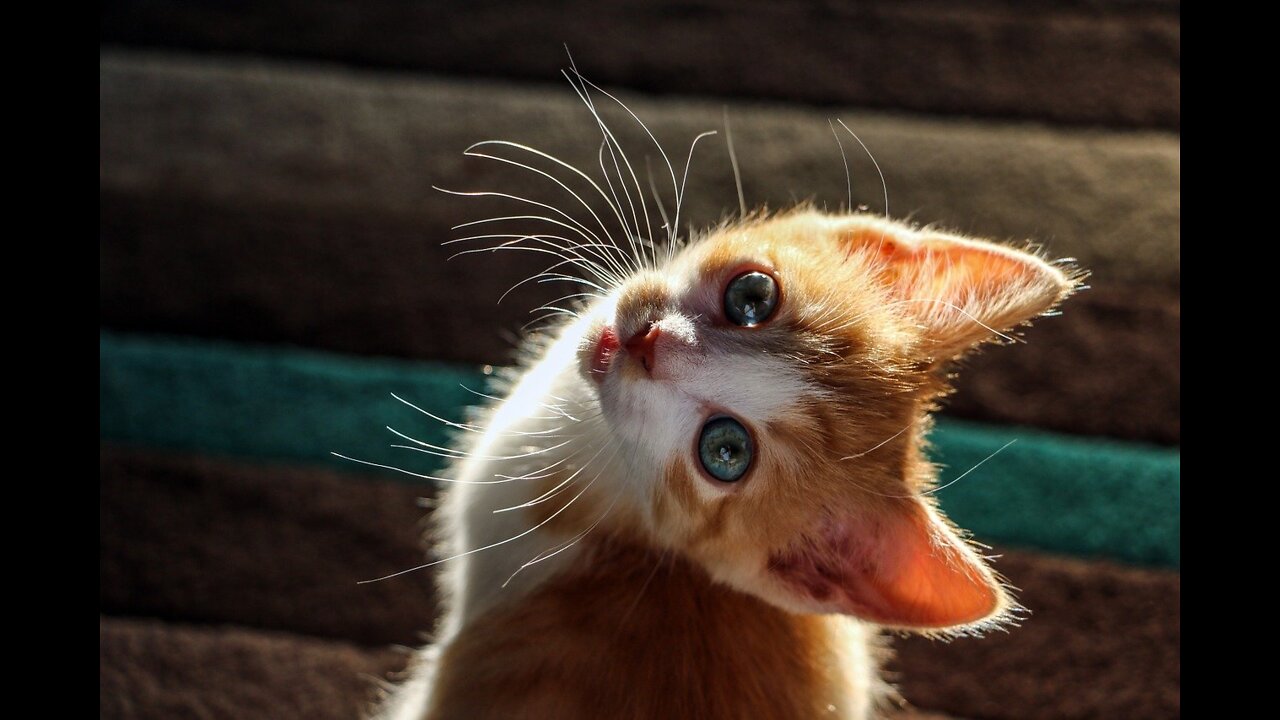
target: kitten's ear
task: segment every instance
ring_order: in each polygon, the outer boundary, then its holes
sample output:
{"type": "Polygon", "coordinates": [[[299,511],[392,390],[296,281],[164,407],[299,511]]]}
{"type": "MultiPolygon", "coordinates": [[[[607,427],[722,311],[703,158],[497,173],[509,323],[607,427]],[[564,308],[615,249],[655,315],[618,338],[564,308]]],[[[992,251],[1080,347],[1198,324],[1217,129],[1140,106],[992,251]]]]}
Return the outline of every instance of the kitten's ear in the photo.
{"type": "Polygon", "coordinates": [[[815,537],[808,537],[787,550],[770,556],[769,568],[798,598],[800,604],[824,612],[840,612],[886,626],[919,630],[939,630],[972,625],[1004,614],[1011,602],[985,561],[957,536],[932,506],[914,497],[856,515],[826,520],[815,537]]]}
{"type": "Polygon", "coordinates": [[[1080,281],[1031,253],[993,243],[937,233],[915,232],[897,228],[860,228],[845,235],[846,242],[873,255],[879,264],[881,279],[889,285],[892,298],[901,302],[903,310],[919,321],[926,329],[927,353],[931,359],[947,360],[963,353],[968,349],[1052,308],[1075,288],[1080,281]]]}

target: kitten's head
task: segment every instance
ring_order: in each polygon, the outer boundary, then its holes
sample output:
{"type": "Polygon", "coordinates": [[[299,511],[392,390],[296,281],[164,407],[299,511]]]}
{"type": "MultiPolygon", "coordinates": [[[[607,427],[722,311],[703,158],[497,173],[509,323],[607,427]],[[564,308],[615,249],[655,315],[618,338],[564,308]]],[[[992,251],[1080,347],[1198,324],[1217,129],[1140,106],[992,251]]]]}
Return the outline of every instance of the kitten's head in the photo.
{"type": "Polygon", "coordinates": [[[871,217],[799,211],[779,217],[747,221],[721,229],[686,248],[660,269],[634,276],[597,307],[579,354],[580,370],[597,389],[604,415],[628,462],[626,495],[648,541],[699,563],[715,578],[791,611],[846,613],[886,626],[932,631],[980,626],[1001,618],[1011,603],[996,576],[949,524],[927,494],[937,474],[922,452],[929,412],[944,390],[947,363],[979,344],[1050,309],[1073,289],[1076,280],[1034,255],[1005,246],[927,231],[871,217]]]}

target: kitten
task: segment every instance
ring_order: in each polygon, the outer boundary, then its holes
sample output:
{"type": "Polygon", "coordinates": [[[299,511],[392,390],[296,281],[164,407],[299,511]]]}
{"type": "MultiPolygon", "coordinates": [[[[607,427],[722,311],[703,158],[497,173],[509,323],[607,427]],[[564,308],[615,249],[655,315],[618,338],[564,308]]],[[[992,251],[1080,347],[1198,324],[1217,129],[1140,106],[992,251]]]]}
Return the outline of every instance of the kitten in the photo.
{"type": "MultiPolygon", "coordinates": [[[[757,213],[682,244],[673,236],[664,247],[641,241],[647,220],[608,198],[627,171],[620,168],[608,194],[590,180],[632,242],[619,246],[602,236],[606,222],[590,225],[558,211],[525,218],[556,226],[546,234],[517,236],[515,243],[550,253],[582,271],[591,296],[557,325],[527,341],[525,363],[505,377],[509,389],[472,424],[459,424],[447,491],[434,517],[444,614],[433,644],[418,655],[404,681],[383,704],[379,718],[867,718],[893,693],[879,677],[880,627],[939,635],[980,632],[1008,621],[1017,607],[997,576],[931,499],[937,471],[924,455],[930,412],[945,392],[951,360],[1052,308],[1077,287],[1080,276],[1022,250],[855,213],[830,214],[804,207],[776,215],[757,213]]],[[[587,175],[523,145],[491,144],[519,151],[580,183],[587,175]]],[[[620,149],[601,122],[610,153],[620,149]]]]}

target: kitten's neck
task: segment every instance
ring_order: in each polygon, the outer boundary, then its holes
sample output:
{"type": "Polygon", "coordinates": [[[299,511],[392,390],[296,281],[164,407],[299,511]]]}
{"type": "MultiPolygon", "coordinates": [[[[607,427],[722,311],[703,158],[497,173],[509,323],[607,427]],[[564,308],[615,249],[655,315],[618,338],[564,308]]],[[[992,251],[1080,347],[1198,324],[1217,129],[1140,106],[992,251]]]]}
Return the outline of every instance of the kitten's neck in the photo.
{"type": "Polygon", "coordinates": [[[793,615],[711,580],[704,571],[672,555],[612,539],[588,539],[571,565],[516,602],[497,604],[461,631],[443,650],[435,688],[433,718],[539,716],[568,718],[605,717],[795,718],[800,717],[864,718],[878,689],[868,627],[841,616],[793,615]]]}
{"type": "MultiPolygon", "coordinates": [[[[593,482],[615,457],[593,390],[578,372],[577,351],[586,323],[581,321],[562,327],[533,366],[522,371],[504,401],[476,423],[485,430],[464,437],[466,458],[447,470],[447,476],[457,482],[446,488],[440,510],[435,515],[438,558],[453,558],[442,565],[438,583],[447,604],[443,625],[437,629],[437,639],[445,641],[495,604],[515,602],[572,563],[580,549],[565,543],[578,531],[566,532],[565,521],[593,512],[592,521],[602,516],[600,497],[607,481],[593,482]]],[[[603,532],[614,518],[605,517],[603,532]]]]}

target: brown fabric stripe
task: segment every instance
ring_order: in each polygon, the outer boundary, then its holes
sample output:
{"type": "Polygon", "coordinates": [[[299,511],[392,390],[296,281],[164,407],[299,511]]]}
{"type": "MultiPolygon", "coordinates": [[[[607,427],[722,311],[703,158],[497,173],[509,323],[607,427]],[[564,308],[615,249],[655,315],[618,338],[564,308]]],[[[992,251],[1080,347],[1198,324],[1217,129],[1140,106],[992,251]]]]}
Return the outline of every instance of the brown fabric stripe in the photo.
{"type": "Polygon", "coordinates": [[[361,717],[375,697],[376,681],[403,667],[408,653],[358,648],[347,643],[237,628],[197,628],[148,620],[105,618],[100,619],[100,717],[104,720],[169,720],[187,718],[238,720],[252,718],[327,720],[351,720],[361,717]]]}
{"type": "MultiPolygon", "coordinates": [[[[195,457],[162,455],[108,447],[101,452],[100,608],[107,614],[149,615],[207,623],[236,623],[353,641],[370,646],[416,643],[420,630],[428,628],[435,609],[426,573],[416,573],[391,581],[356,587],[353,581],[420,563],[415,526],[420,520],[416,488],[322,471],[249,466],[195,457]]],[[[895,664],[906,697],[916,705],[962,716],[1000,718],[1081,717],[1167,717],[1178,714],[1180,585],[1178,574],[1055,558],[1024,552],[1006,552],[997,567],[1022,589],[1018,597],[1034,614],[1019,628],[979,640],[963,639],[947,644],[914,639],[896,642],[901,652],[895,664]]]]}
{"type": "MultiPolygon", "coordinates": [[[[341,642],[233,627],[208,628],[146,620],[105,617],[100,620],[100,719],[105,720],[170,720],[174,718],[302,720],[352,720],[361,716],[377,693],[378,684],[402,671],[408,656],[404,651],[363,649],[341,642]]],[[[888,720],[947,720],[947,716],[913,709],[892,714],[888,720]]]]}
{"type": "Polygon", "coordinates": [[[1101,562],[1087,562],[1022,552],[1005,552],[996,567],[1021,590],[1017,597],[1032,613],[1019,627],[979,639],[959,639],[947,644],[915,637],[895,642],[897,657],[891,667],[901,670],[899,683],[904,695],[919,706],[945,709],[972,717],[1015,720],[1086,718],[1174,718],[1180,715],[1180,579],[1178,573],[1134,569],[1101,562]]]}
{"type": "Polygon", "coordinates": [[[956,382],[957,392],[947,400],[946,414],[990,422],[1031,425],[1065,432],[1175,445],[1180,443],[1180,297],[1177,289],[1114,285],[1093,287],[1070,299],[1059,317],[1042,318],[1022,333],[1024,342],[1009,348],[990,347],[963,363],[956,382]]]}
{"type": "Polygon", "coordinates": [[[238,464],[193,457],[104,449],[101,454],[100,495],[100,608],[105,613],[240,624],[344,639],[368,645],[414,644],[435,616],[433,588],[428,572],[413,573],[393,581],[360,585],[355,583],[422,563],[424,555],[418,544],[418,530],[426,512],[416,506],[421,490],[404,484],[373,482],[320,470],[238,464]]]}
{"type": "MultiPolygon", "coordinates": [[[[306,232],[275,240],[294,258],[389,265],[416,259],[395,248],[363,245],[360,224],[395,221],[417,233],[414,244],[435,245],[459,222],[486,217],[487,205],[443,195],[433,185],[456,190],[501,190],[566,206],[573,201],[543,178],[510,166],[461,155],[474,142],[494,138],[528,143],[598,175],[599,129],[568,87],[529,89],[499,84],[454,82],[311,66],[106,52],[100,62],[100,183],[104,199],[146,198],[155,207],[209,204],[227,213],[281,212],[292,218],[345,219],[350,249],[327,258],[315,257],[306,232]]],[[[785,208],[806,197],[833,208],[848,202],[845,168],[828,120],[839,116],[859,134],[883,168],[894,215],[989,237],[1050,242],[1055,256],[1074,256],[1095,272],[1095,280],[1120,279],[1169,284],[1178,279],[1180,146],[1174,133],[1049,129],[1041,126],[895,116],[848,110],[730,104],[732,127],[748,205],[785,208]]],[[[702,228],[737,210],[737,193],[722,137],[705,139],[693,158],[680,223],[702,228]]],[[[627,96],[627,100],[682,167],[690,140],[702,131],[723,129],[723,103],[627,96]]],[[[639,128],[601,99],[598,104],[644,178],[644,155],[652,155],[656,186],[666,199],[672,195],[663,165],[639,128]]],[[[871,162],[846,141],[855,202],[883,211],[880,177],[871,162]]],[[[431,247],[438,263],[455,249],[431,247]]],[[[544,264],[517,257],[526,273],[544,264]]],[[[507,211],[530,207],[507,203],[507,211]]]]}
{"type": "Polygon", "coordinates": [[[566,63],[564,43],[572,50],[579,66],[601,81],[649,91],[749,96],[950,113],[1024,117],[1086,123],[1178,127],[1180,114],[1180,27],[1177,2],[1011,2],[992,0],[959,4],[924,0],[845,3],[786,3],[696,0],[678,5],[642,2],[468,3],[442,8],[410,2],[355,3],[348,0],[238,4],[129,0],[106,3],[101,16],[101,37],[109,42],[321,58],[430,71],[549,81],[566,63]]]}

